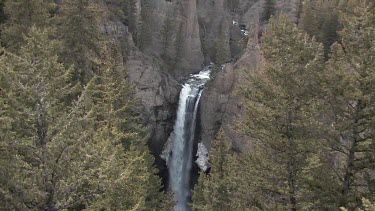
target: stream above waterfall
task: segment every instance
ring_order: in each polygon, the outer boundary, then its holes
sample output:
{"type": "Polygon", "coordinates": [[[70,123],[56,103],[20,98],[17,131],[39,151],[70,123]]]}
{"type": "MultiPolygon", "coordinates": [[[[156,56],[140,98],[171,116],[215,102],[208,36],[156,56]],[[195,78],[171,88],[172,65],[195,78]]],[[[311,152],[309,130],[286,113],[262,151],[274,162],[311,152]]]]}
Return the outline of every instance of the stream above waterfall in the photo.
{"type": "Polygon", "coordinates": [[[172,135],[172,139],[168,161],[169,175],[169,183],[174,195],[175,206],[174,211],[188,211],[188,203],[191,197],[190,184],[190,172],[192,167],[193,149],[195,135],[197,111],[201,95],[205,84],[210,78],[210,74],[211,70],[210,67],[206,67],[197,74],[191,75],[183,85],[180,94],[176,121],[174,127],[174,131],[172,135]]]}

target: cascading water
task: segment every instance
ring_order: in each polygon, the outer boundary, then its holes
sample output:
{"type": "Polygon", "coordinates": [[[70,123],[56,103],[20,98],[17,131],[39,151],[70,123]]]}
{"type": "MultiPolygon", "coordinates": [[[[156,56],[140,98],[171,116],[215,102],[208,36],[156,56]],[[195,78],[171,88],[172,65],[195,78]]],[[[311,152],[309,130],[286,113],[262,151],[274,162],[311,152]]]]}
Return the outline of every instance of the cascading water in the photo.
{"type": "Polygon", "coordinates": [[[169,169],[170,185],[174,195],[175,207],[175,211],[185,211],[189,209],[187,205],[191,194],[190,189],[190,172],[192,165],[194,137],[196,125],[196,116],[199,102],[203,89],[204,85],[210,78],[210,68],[208,67],[197,74],[191,76],[184,85],[180,93],[179,103],[177,113],[177,117],[174,128],[174,133],[170,157],[169,159],[169,169]]]}

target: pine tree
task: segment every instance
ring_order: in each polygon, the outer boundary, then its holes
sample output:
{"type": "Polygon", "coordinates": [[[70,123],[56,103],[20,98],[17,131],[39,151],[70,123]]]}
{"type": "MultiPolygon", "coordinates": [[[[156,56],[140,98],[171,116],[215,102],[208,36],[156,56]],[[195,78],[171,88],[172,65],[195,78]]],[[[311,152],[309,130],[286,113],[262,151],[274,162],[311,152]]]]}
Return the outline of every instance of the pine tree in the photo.
{"type": "Polygon", "coordinates": [[[223,27],[221,25],[220,29],[221,27],[219,38],[216,40],[215,45],[215,64],[212,70],[216,72],[220,70],[223,64],[229,61],[230,56],[230,52],[223,27]]]}
{"type": "Polygon", "coordinates": [[[232,174],[235,167],[235,163],[233,156],[230,151],[230,146],[226,142],[223,131],[222,129],[218,134],[217,138],[213,141],[209,159],[209,164],[211,168],[210,175],[206,176],[203,172],[199,177],[198,184],[194,187],[192,207],[193,210],[224,210],[226,211],[233,210],[233,194],[237,191],[234,183],[235,179],[232,174]]]}
{"type": "MultiPolygon", "coordinates": [[[[314,172],[324,172],[322,163],[326,162],[325,151],[314,129],[317,125],[314,119],[316,97],[318,85],[318,74],[323,68],[322,46],[297,29],[295,25],[289,21],[287,16],[283,14],[276,19],[271,18],[268,27],[264,33],[262,49],[265,57],[265,62],[259,71],[247,74],[250,85],[241,89],[245,98],[246,118],[242,125],[243,132],[253,139],[254,145],[247,162],[247,171],[252,173],[248,176],[252,182],[249,187],[253,188],[253,209],[270,210],[304,210],[325,209],[320,203],[322,190],[326,191],[335,185],[335,181],[330,181],[326,184],[320,184],[320,178],[314,172]]],[[[328,194],[323,196],[334,197],[328,194]]],[[[332,174],[327,170],[327,175],[332,174]]],[[[330,201],[335,199],[324,199],[330,201]]]]}
{"type": "Polygon", "coordinates": [[[227,5],[227,9],[228,7],[229,9],[230,14],[234,16],[235,14],[239,12],[239,7],[240,3],[239,0],[228,0],[226,1],[227,5]]]}
{"type": "Polygon", "coordinates": [[[111,142],[115,141],[114,145],[121,146],[123,153],[118,154],[119,157],[117,163],[112,164],[118,167],[112,168],[112,172],[108,172],[104,193],[89,206],[89,210],[100,210],[104,209],[115,210],[159,210],[162,205],[163,195],[159,190],[161,187],[161,182],[153,165],[154,161],[146,145],[145,140],[141,137],[143,130],[137,124],[137,118],[131,113],[136,101],[132,97],[132,88],[124,79],[124,70],[122,66],[116,65],[117,62],[111,56],[111,50],[107,47],[103,49],[100,63],[101,71],[93,78],[95,85],[93,89],[96,108],[97,130],[100,131],[94,138],[107,142],[111,142]]]}
{"type": "MultiPolygon", "coordinates": [[[[4,10],[4,0],[0,0],[0,25],[4,23],[6,19],[6,16],[4,10]]],[[[0,30],[0,34],[1,36],[1,32],[0,30]]],[[[1,31],[1,27],[0,29],[1,31]]]]}
{"type": "MultiPolygon", "coordinates": [[[[359,208],[355,210],[362,211],[375,211],[375,204],[371,203],[370,200],[366,199],[367,198],[362,198],[362,202],[363,206],[362,204],[363,209],[359,208]]],[[[340,207],[341,211],[348,211],[348,209],[341,207],[341,209],[340,207]]]]}
{"type": "Polygon", "coordinates": [[[99,56],[101,42],[100,21],[103,14],[98,5],[95,1],[85,0],[64,0],[61,5],[57,19],[60,26],[58,32],[59,38],[63,44],[63,48],[61,51],[61,58],[66,65],[74,65],[76,71],[73,80],[82,82],[84,84],[88,82],[92,75],[92,71],[95,58],[99,56]]]}
{"type": "Polygon", "coordinates": [[[374,87],[375,81],[374,60],[375,52],[374,44],[375,34],[370,32],[374,30],[375,24],[374,6],[373,8],[371,1],[354,0],[349,2],[349,6],[340,18],[340,22],[343,28],[340,32],[341,42],[333,45],[331,58],[326,65],[326,69],[323,75],[325,92],[324,91],[327,113],[331,118],[330,127],[328,132],[330,139],[330,146],[337,155],[337,160],[338,164],[335,167],[342,181],[340,194],[341,198],[340,205],[347,208],[352,209],[359,206],[361,197],[365,197],[373,201],[374,179],[369,175],[369,171],[373,170],[375,165],[374,152],[374,135],[373,130],[375,110],[374,105],[374,87]]]}
{"type": "Polygon", "coordinates": [[[153,19],[152,11],[153,13],[151,2],[146,0],[142,0],[141,3],[141,8],[140,19],[138,28],[137,33],[138,36],[137,43],[141,51],[144,51],[146,48],[151,46],[153,41],[152,30],[152,17],[153,19]]]}
{"type": "Polygon", "coordinates": [[[176,38],[174,45],[175,49],[174,67],[173,69],[175,69],[179,64],[182,60],[184,56],[185,49],[185,45],[183,31],[183,23],[180,23],[179,25],[179,29],[177,33],[176,38]]]}
{"type": "Polygon", "coordinates": [[[121,20],[128,28],[129,32],[133,35],[133,39],[137,44],[137,27],[138,17],[137,4],[137,0],[111,0],[113,1],[108,1],[108,5],[110,10],[118,16],[121,20]]]}
{"type": "Polygon", "coordinates": [[[331,1],[323,0],[316,0],[314,1],[310,0],[306,0],[303,5],[300,25],[303,30],[307,32],[310,36],[314,36],[318,42],[323,43],[324,47],[325,58],[327,59],[330,52],[330,48],[333,43],[339,39],[337,32],[339,28],[338,16],[339,10],[340,1],[336,0],[331,1]]]}
{"type": "Polygon", "coordinates": [[[274,16],[275,10],[275,2],[276,4],[275,0],[265,0],[264,3],[263,7],[262,20],[263,21],[267,22],[270,18],[273,14],[274,16]]]}
{"type": "Polygon", "coordinates": [[[174,206],[173,196],[173,192],[170,190],[169,190],[165,193],[164,197],[163,202],[162,202],[160,210],[164,211],[168,211],[173,210],[174,206]]]}
{"type": "Polygon", "coordinates": [[[2,68],[2,79],[6,81],[1,88],[4,93],[3,100],[4,106],[3,117],[8,123],[5,129],[8,130],[5,135],[2,142],[5,152],[10,150],[14,153],[11,157],[15,159],[14,165],[9,166],[9,170],[13,169],[14,175],[14,180],[10,180],[7,185],[8,189],[3,190],[5,194],[15,209],[24,209],[29,208],[47,209],[55,207],[55,181],[56,175],[54,171],[56,163],[60,161],[57,146],[50,148],[49,142],[54,141],[59,143],[57,125],[63,123],[60,118],[64,116],[67,109],[64,105],[64,98],[71,89],[66,83],[69,78],[71,70],[64,69],[62,65],[57,62],[57,58],[54,54],[54,49],[58,47],[56,41],[48,41],[49,30],[42,30],[32,27],[27,38],[25,36],[26,45],[22,47],[19,56],[5,51],[1,60],[2,68]],[[55,90],[59,90],[58,94],[55,90]]]}
{"type": "Polygon", "coordinates": [[[2,27],[1,32],[2,39],[2,43],[10,50],[14,51],[19,50],[20,46],[25,43],[24,37],[28,32],[31,26],[42,27],[48,26],[51,20],[49,12],[49,9],[53,7],[53,5],[47,1],[43,0],[18,0],[12,1],[6,0],[8,1],[4,1],[4,10],[7,20],[2,27]]]}
{"type": "Polygon", "coordinates": [[[136,5],[137,1],[135,0],[128,0],[127,7],[127,18],[129,30],[130,34],[131,32],[133,36],[133,38],[135,41],[136,44],[137,42],[137,34],[138,16],[137,7],[136,5]]]}
{"type": "Polygon", "coordinates": [[[100,75],[93,77],[87,84],[76,101],[71,104],[65,100],[76,88],[70,84],[73,69],[65,69],[63,64],[59,63],[54,49],[59,48],[59,42],[49,39],[49,31],[33,27],[26,38],[27,43],[18,56],[4,50],[1,59],[1,94],[2,116],[0,120],[5,123],[0,128],[0,149],[3,153],[0,157],[1,168],[7,170],[0,175],[1,191],[0,197],[1,209],[36,210],[87,209],[105,208],[123,210],[133,209],[158,210],[163,196],[159,191],[160,181],[152,165],[154,161],[142,137],[142,132],[131,110],[134,104],[131,88],[120,76],[122,69],[116,72],[114,66],[105,66],[106,61],[112,61],[106,57],[103,61],[104,67],[99,71],[100,75]]]}
{"type": "Polygon", "coordinates": [[[174,18],[176,13],[173,11],[177,11],[175,10],[169,10],[167,13],[166,17],[165,17],[161,31],[162,43],[163,48],[162,49],[162,56],[163,54],[165,58],[168,59],[169,56],[169,52],[172,44],[172,38],[175,33],[174,18]]]}
{"type": "Polygon", "coordinates": [[[297,0],[295,3],[295,14],[296,22],[294,22],[298,25],[300,21],[302,13],[303,8],[304,0],[297,0]]]}

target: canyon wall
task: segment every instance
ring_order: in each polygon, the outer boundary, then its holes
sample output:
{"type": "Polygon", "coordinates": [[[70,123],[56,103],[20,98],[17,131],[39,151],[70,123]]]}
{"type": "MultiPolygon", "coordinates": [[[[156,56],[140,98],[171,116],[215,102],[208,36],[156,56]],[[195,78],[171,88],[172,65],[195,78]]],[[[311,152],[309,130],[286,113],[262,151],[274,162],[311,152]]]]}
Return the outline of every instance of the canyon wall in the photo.
{"type": "MultiPolygon", "coordinates": [[[[246,69],[252,71],[256,69],[261,59],[260,51],[258,45],[258,37],[264,24],[259,21],[262,13],[263,0],[151,0],[152,10],[152,19],[151,30],[153,43],[146,50],[141,52],[136,46],[126,25],[118,20],[117,16],[110,12],[108,17],[103,21],[103,30],[120,48],[120,53],[123,58],[129,81],[135,86],[135,95],[141,105],[137,111],[141,116],[143,122],[150,135],[149,139],[150,147],[158,162],[162,162],[159,157],[165,143],[173,129],[181,83],[189,74],[198,72],[203,66],[215,61],[216,44],[221,38],[230,54],[227,63],[223,69],[214,73],[212,81],[208,83],[202,97],[199,114],[200,126],[200,140],[208,146],[220,127],[224,129],[226,135],[233,144],[234,148],[242,149],[249,145],[244,137],[240,136],[233,127],[233,121],[242,117],[243,108],[236,95],[236,89],[241,85],[241,70],[246,69]],[[173,18],[172,28],[174,32],[169,38],[172,46],[167,52],[172,56],[176,54],[176,47],[172,44],[176,42],[178,32],[182,36],[183,56],[177,67],[172,69],[168,63],[171,58],[163,57],[162,29],[166,19],[171,14],[173,18]]],[[[293,0],[279,0],[277,6],[277,11],[287,11],[293,18],[293,0]]],[[[141,10],[140,0],[137,0],[137,8],[141,10]]]]}

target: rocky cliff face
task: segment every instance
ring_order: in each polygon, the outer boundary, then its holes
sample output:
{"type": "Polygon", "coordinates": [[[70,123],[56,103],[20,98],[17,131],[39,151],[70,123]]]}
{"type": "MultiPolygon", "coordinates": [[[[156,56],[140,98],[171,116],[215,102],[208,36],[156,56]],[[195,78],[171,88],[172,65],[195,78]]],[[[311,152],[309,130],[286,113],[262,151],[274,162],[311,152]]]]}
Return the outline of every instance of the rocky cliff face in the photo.
{"type": "MultiPolygon", "coordinates": [[[[263,0],[152,0],[153,13],[152,34],[153,42],[145,52],[141,52],[134,44],[132,38],[125,25],[118,20],[112,13],[103,23],[103,30],[119,47],[127,69],[128,78],[135,86],[136,96],[142,106],[139,110],[150,135],[150,145],[154,155],[160,155],[163,146],[173,129],[181,82],[188,74],[199,71],[204,64],[215,60],[215,44],[221,36],[226,46],[230,51],[230,57],[224,69],[219,71],[211,82],[207,86],[202,97],[200,108],[201,141],[209,146],[210,141],[215,135],[219,128],[223,127],[227,136],[233,141],[235,147],[241,148],[245,145],[246,139],[239,136],[231,126],[233,121],[240,118],[243,111],[234,91],[241,85],[241,69],[256,69],[261,59],[258,44],[257,36],[261,26],[259,19],[262,12],[263,0]],[[172,70],[168,68],[168,61],[162,55],[163,44],[161,31],[167,17],[172,12],[174,32],[170,39],[171,44],[175,42],[177,33],[182,33],[183,43],[183,57],[178,67],[172,70]]],[[[292,0],[280,0],[277,7],[292,13],[292,0]]],[[[167,51],[172,55],[176,54],[175,45],[167,51]]],[[[138,0],[137,4],[138,10],[142,9],[138,0]]]]}
{"type": "MultiPolygon", "coordinates": [[[[171,55],[176,54],[176,48],[175,44],[176,40],[176,34],[181,32],[183,44],[182,45],[183,51],[181,60],[180,60],[177,68],[171,71],[176,78],[195,72],[201,68],[203,63],[203,56],[201,48],[201,42],[200,40],[196,1],[186,0],[173,1],[159,0],[154,0],[151,2],[152,6],[152,34],[153,40],[152,44],[148,49],[154,56],[161,57],[163,53],[162,31],[167,17],[171,15],[173,20],[170,26],[173,36],[167,38],[171,46],[168,50],[171,55]]],[[[167,64],[170,61],[166,61],[167,64]]]]}

